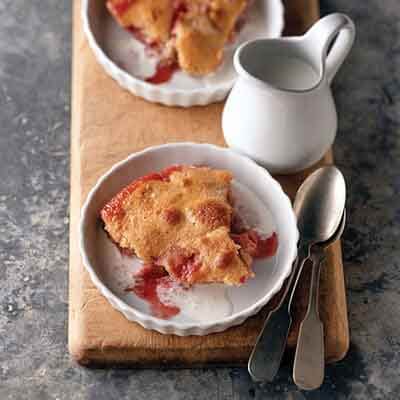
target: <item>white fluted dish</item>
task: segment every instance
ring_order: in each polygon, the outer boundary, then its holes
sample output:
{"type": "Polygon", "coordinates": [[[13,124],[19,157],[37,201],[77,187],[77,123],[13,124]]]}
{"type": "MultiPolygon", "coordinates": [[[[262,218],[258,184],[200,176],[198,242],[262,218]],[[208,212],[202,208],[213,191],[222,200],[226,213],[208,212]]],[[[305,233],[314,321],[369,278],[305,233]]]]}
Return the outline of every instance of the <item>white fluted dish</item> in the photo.
{"type": "Polygon", "coordinates": [[[187,107],[197,105],[204,105],[223,100],[233,85],[236,78],[232,60],[235,49],[241,44],[248,40],[263,37],[271,38],[280,36],[284,26],[284,10],[281,0],[256,0],[251,6],[246,23],[232,45],[226,47],[224,53],[224,61],[215,73],[208,76],[199,78],[191,77],[181,71],[176,72],[170,81],[160,85],[150,84],[142,78],[149,75],[149,68],[156,62],[145,55],[144,47],[131,34],[117,25],[106,9],[104,0],[82,0],[82,12],[83,28],[89,44],[97,60],[108,74],[118,82],[120,86],[134,94],[149,101],[171,106],[178,106],[187,107]]]}
{"type": "Polygon", "coordinates": [[[277,181],[264,169],[248,158],[229,149],[207,144],[183,143],[175,143],[153,147],[131,155],[126,159],[116,164],[100,178],[89,194],[81,211],[80,232],[80,249],[83,262],[94,284],[116,310],[121,312],[128,320],[137,322],[145,328],[152,329],[164,334],[189,335],[204,335],[225,330],[239,324],[258,312],[280,289],[291,271],[292,265],[297,253],[298,233],[295,216],[289,199],[277,181]],[[267,209],[279,240],[278,251],[274,257],[256,261],[254,268],[256,276],[240,287],[228,287],[224,285],[218,285],[209,292],[208,285],[199,285],[207,297],[196,299],[201,311],[201,301],[209,302],[209,311],[215,311],[207,293],[212,293],[216,306],[223,299],[217,296],[226,296],[231,306],[229,313],[222,316],[207,312],[190,315],[183,312],[168,320],[161,319],[154,316],[146,303],[130,292],[125,291],[132,278],[131,272],[124,269],[118,263],[105,249],[109,246],[113,246],[104,233],[98,213],[107,201],[134,179],[154,171],[158,171],[173,164],[206,165],[216,168],[228,169],[233,173],[235,181],[246,187],[267,209]]]}

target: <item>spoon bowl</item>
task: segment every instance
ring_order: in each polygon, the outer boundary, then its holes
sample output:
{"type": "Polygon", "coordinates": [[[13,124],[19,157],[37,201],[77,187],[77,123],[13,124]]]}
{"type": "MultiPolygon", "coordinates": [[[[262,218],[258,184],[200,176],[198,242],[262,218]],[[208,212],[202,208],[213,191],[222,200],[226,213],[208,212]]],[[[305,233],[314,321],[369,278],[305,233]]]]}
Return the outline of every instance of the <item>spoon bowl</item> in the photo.
{"type": "Polygon", "coordinates": [[[298,228],[300,232],[302,241],[311,244],[324,242],[330,239],[335,233],[340,224],[345,206],[346,190],[345,181],[341,172],[335,166],[327,166],[317,170],[308,177],[300,187],[296,196],[294,204],[294,208],[298,221],[298,228]]]}
{"type": "Polygon", "coordinates": [[[329,239],[325,241],[320,243],[316,243],[313,247],[317,247],[315,246],[321,247],[325,249],[330,246],[335,242],[339,240],[343,233],[345,227],[347,215],[346,214],[346,209],[344,209],[340,224],[335,232],[329,239]]]}

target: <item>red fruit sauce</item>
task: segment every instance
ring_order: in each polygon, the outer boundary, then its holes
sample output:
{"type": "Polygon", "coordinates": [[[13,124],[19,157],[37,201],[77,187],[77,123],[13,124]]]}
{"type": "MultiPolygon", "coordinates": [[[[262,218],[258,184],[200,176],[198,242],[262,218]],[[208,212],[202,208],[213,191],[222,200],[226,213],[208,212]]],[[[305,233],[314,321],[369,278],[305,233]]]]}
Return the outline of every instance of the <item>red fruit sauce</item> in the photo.
{"type": "Polygon", "coordinates": [[[174,2],[174,12],[171,21],[171,32],[173,31],[178,20],[180,19],[181,15],[187,12],[187,6],[183,1],[179,0],[174,2]]]}
{"type": "Polygon", "coordinates": [[[124,290],[134,292],[138,297],[148,302],[150,306],[152,314],[158,318],[167,319],[171,318],[179,313],[180,311],[179,307],[163,304],[158,296],[157,289],[161,286],[165,288],[169,288],[173,286],[173,281],[164,269],[153,264],[145,264],[135,275],[135,285],[124,290]]]}
{"type": "Polygon", "coordinates": [[[107,2],[107,6],[112,13],[116,15],[121,17],[130,7],[135,0],[120,0],[116,2],[114,1],[109,1],[107,2]]]}
{"type": "Polygon", "coordinates": [[[169,81],[176,70],[178,69],[178,65],[175,63],[168,63],[162,62],[157,65],[155,74],[152,76],[148,78],[146,78],[146,82],[154,84],[161,84],[169,81]]]}
{"type": "Polygon", "coordinates": [[[278,247],[278,240],[277,235],[274,231],[271,236],[263,240],[258,233],[254,230],[250,230],[240,234],[232,234],[232,239],[246,251],[250,255],[255,258],[262,258],[271,257],[275,255],[278,247]]]}
{"type": "Polygon", "coordinates": [[[159,260],[163,265],[167,265],[172,278],[176,281],[184,283],[190,283],[192,279],[193,274],[200,269],[201,263],[199,262],[197,254],[187,254],[181,249],[177,247],[172,247],[162,259],[163,260],[159,260]]]}

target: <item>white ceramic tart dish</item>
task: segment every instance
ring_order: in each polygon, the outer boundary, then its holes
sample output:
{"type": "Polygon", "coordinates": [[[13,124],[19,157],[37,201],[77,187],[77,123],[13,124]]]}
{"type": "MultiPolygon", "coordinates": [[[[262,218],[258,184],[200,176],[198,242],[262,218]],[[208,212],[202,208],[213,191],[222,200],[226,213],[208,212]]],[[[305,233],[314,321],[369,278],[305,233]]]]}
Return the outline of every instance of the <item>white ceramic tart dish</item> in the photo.
{"type": "Polygon", "coordinates": [[[225,330],[241,323],[259,311],[280,289],[291,271],[293,262],[297,253],[298,234],[295,216],[289,199],[283,191],[279,183],[264,169],[248,158],[228,149],[208,144],[182,143],[174,143],[149,148],[131,155],[126,159],[116,164],[100,178],[89,194],[82,208],[80,226],[80,249],[83,262],[94,284],[116,310],[120,311],[128,320],[137,322],[145,328],[152,329],[165,334],[175,334],[180,336],[195,335],[204,335],[225,330]],[[131,286],[134,280],[133,273],[140,267],[138,262],[134,257],[124,256],[105,234],[99,211],[114,196],[135,179],[175,164],[188,165],[205,165],[212,168],[229,170],[233,175],[232,189],[235,206],[251,226],[268,235],[274,231],[278,238],[278,249],[273,257],[256,260],[253,264],[255,276],[240,286],[231,286],[219,284],[203,284],[195,285],[188,290],[169,291],[168,304],[179,304],[180,312],[167,320],[156,317],[148,303],[126,289],[131,286]]]}
{"type": "Polygon", "coordinates": [[[257,38],[272,38],[281,36],[284,24],[284,10],[281,0],[255,0],[247,12],[244,25],[236,36],[233,42],[225,46],[223,62],[214,73],[201,77],[193,77],[181,71],[176,71],[173,75],[171,80],[162,84],[153,84],[146,82],[145,78],[153,74],[157,59],[148,56],[145,47],[129,32],[120,27],[108,11],[104,0],[82,0],[82,12],[83,28],[90,46],[98,62],[103,66],[104,70],[124,88],[132,93],[149,101],[171,106],[180,106],[187,107],[197,105],[204,105],[223,100],[233,85],[236,78],[232,60],[235,49],[241,44],[249,40],[257,38]]]}

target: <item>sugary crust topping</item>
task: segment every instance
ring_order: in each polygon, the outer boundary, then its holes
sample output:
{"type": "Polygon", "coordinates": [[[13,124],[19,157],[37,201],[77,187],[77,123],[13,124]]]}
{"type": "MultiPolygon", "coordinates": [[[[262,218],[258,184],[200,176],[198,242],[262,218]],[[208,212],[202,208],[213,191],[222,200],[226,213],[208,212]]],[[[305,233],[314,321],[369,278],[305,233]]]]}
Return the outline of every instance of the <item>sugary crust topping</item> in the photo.
{"type": "Polygon", "coordinates": [[[226,250],[228,251],[221,252],[218,256],[215,264],[217,268],[221,269],[225,269],[229,267],[234,261],[237,256],[237,251],[233,250],[226,250]]]}
{"type": "Polygon", "coordinates": [[[234,30],[236,22],[246,7],[247,0],[210,0],[206,2],[200,1],[199,2],[193,1],[189,12],[184,15],[176,27],[174,32],[176,36],[176,49],[178,62],[183,70],[193,75],[204,75],[214,71],[222,61],[223,55],[223,48],[234,30]]]}
{"type": "Polygon", "coordinates": [[[223,47],[231,36],[237,22],[246,7],[248,0],[107,0],[107,7],[116,19],[122,26],[135,32],[136,36],[149,45],[160,49],[160,56],[176,61],[183,70],[192,75],[204,75],[214,71],[222,61],[223,47]]]}
{"type": "Polygon", "coordinates": [[[202,224],[209,227],[211,229],[215,229],[221,226],[229,226],[230,224],[232,212],[231,206],[226,204],[222,202],[211,199],[199,203],[193,210],[193,214],[197,220],[202,224]]]}
{"type": "Polygon", "coordinates": [[[181,211],[173,207],[172,207],[164,210],[163,211],[163,217],[167,223],[171,225],[178,225],[182,217],[181,211]]]}
{"type": "Polygon", "coordinates": [[[179,281],[184,284],[189,285],[196,283],[205,283],[222,282],[229,285],[238,285],[244,282],[250,277],[254,276],[249,264],[244,261],[240,255],[238,246],[232,241],[229,235],[229,229],[225,227],[221,227],[208,233],[203,236],[182,242],[179,247],[175,246],[170,248],[157,260],[157,264],[162,265],[174,279],[179,281]]]}
{"type": "Polygon", "coordinates": [[[176,166],[158,173],[150,174],[131,183],[102,208],[101,216],[105,224],[105,228],[111,237],[120,247],[132,250],[146,263],[157,263],[165,267],[172,277],[186,284],[213,282],[223,282],[229,284],[238,284],[252,275],[250,267],[251,257],[240,255],[239,246],[230,238],[230,230],[232,215],[232,208],[228,201],[229,188],[232,176],[228,171],[211,169],[207,167],[176,166]]]}
{"type": "MultiPolygon", "coordinates": [[[[204,224],[204,219],[196,218],[196,211],[200,204],[211,199],[215,202],[226,203],[227,210],[231,212],[230,205],[226,202],[231,176],[229,172],[207,168],[171,167],[159,173],[153,173],[134,181],[119,193],[108,203],[103,207],[101,214],[110,235],[120,246],[134,249],[138,256],[148,262],[158,257],[170,242],[175,242],[182,237],[197,235],[207,232],[210,224],[204,224]],[[179,221],[175,218],[179,211],[180,216],[179,221]],[[171,224],[172,219],[175,223],[171,224]]],[[[231,221],[226,219],[225,223],[228,227],[231,221]]]]}

